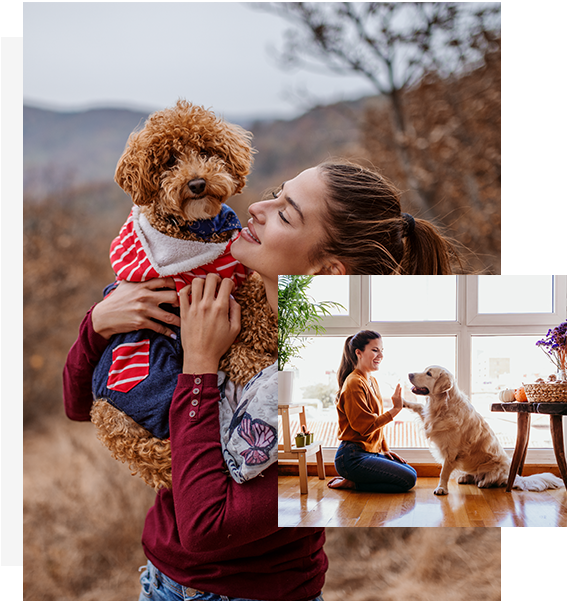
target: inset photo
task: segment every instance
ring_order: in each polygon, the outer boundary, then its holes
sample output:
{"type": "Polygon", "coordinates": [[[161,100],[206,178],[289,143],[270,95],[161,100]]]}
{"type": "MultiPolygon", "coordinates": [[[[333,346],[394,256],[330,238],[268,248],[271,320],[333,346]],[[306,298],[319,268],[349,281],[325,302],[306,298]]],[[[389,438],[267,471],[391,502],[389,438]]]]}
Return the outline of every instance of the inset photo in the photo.
{"type": "Polygon", "coordinates": [[[414,526],[441,527],[566,526],[566,276],[280,276],[278,314],[279,380],[278,514],[280,527],[399,527],[414,526]]]}

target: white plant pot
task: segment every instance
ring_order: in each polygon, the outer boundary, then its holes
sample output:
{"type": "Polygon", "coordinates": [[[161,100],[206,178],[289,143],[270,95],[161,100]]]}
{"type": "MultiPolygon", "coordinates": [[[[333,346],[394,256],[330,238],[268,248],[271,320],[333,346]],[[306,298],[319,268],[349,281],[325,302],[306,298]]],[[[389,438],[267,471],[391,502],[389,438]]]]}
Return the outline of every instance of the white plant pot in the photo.
{"type": "Polygon", "coordinates": [[[293,401],[293,388],[294,372],[291,370],[283,370],[278,372],[278,405],[290,405],[293,401]]]}

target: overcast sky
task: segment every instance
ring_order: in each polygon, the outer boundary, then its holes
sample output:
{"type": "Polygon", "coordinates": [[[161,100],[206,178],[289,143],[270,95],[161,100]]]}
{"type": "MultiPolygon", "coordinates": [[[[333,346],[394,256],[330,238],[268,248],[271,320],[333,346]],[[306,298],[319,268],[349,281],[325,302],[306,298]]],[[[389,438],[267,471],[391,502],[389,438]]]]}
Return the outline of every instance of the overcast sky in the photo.
{"type": "Polygon", "coordinates": [[[326,101],[354,98],[373,93],[372,87],[359,77],[344,77],[283,70],[277,66],[276,49],[282,48],[285,32],[290,26],[286,20],[249,3],[232,2],[134,3],[26,3],[24,7],[24,100],[30,104],[65,109],[111,106],[157,109],[173,104],[179,96],[211,108],[227,117],[295,116],[307,108],[306,98],[326,101]]]}

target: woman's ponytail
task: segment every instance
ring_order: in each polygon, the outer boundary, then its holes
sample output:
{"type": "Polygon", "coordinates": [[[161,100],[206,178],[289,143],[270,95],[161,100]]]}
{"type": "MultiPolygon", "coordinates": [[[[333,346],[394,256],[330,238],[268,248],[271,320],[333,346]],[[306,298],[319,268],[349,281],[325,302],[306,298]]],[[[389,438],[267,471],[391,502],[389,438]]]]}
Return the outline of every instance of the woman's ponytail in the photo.
{"type": "Polygon", "coordinates": [[[461,262],[453,246],[448,240],[442,236],[436,227],[426,220],[411,218],[411,222],[405,217],[409,214],[403,214],[403,218],[409,225],[406,232],[404,253],[401,263],[401,273],[409,275],[425,274],[438,275],[447,275],[456,273],[451,264],[461,262]]]}
{"type": "Polygon", "coordinates": [[[337,375],[337,377],[339,388],[338,397],[344,382],[349,375],[355,368],[357,364],[357,357],[350,344],[355,335],[352,335],[346,339],[340,364],[337,375]]]}

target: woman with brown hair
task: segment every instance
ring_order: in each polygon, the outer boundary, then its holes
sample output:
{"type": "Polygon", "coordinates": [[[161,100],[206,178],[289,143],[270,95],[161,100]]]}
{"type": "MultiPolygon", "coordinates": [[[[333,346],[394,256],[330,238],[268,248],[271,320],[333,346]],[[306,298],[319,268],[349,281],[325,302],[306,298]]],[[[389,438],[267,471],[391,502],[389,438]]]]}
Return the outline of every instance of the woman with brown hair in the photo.
{"type": "Polygon", "coordinates": [[[371,372],[378,370],[383,354],[383,346],[380,333],[364,329],[346,340],[338,375],[339,390],[337,400],[338,421],[339,427],[338,438],[342,441],[336,453],[335,465],[340,477],[331,480],[328,484],[330,488],[353,489],[360,491],[384,493],[399,493],[407,491],[415,485],[417,473],[405,460],[390,450],[383,433],[384,427],[401,411],[403,402],[400,392],[401,388],[398,384],[392,397],[393,408],[385,412],[383,406],[383,402],[376,379],[371,376],[371,372]]]}
{"type": "Polygon", "coordinates": [[[428,221],[416,218],[402,211],[399,190],[378,172],[350,163],[327,162],[306,170],[284,184],[267,199],[253,204],[248,208],[251,218],[232,248],[234,256],[238,259],[245,248],[265,264],[275,264],[277,274],[362,274],[381,275],[386,274],[427,275],[450,274],[462,270],[461,262],[454,244],[428,221]]]}

